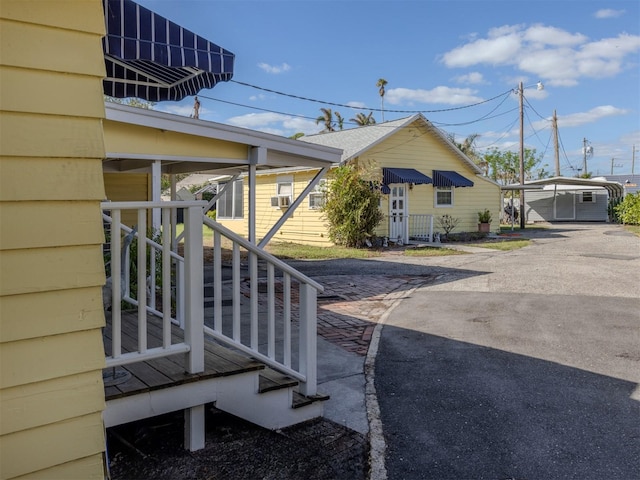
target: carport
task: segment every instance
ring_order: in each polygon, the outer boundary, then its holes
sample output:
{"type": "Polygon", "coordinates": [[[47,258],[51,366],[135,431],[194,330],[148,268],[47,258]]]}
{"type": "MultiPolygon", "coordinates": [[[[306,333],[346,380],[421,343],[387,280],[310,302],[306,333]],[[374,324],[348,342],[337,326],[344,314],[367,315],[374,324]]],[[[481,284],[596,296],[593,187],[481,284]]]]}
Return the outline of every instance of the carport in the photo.
{"type": "Polygon", "coordinates": [[[532,190],[536,191],[525,198],[525,222],[546,221],[609,221],[608,213],[611,202],[624,197],[624,188],[622,184],[602,178],[591,179],[570,177],[553,177],[526,182],[525,185],[516,184],[502,187],[503,191],[516,190],[527,191],[532,190]]]}

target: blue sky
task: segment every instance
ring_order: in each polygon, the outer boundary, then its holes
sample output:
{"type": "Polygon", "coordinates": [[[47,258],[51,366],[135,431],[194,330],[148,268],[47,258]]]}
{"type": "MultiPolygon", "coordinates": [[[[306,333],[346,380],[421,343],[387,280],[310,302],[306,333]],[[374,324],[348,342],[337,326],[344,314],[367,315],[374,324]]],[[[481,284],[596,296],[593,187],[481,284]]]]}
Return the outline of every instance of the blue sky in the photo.
{"type": "MultiPolygon", "coordinates": [[[[266,0],[136,0],[140,4],[236,54],[234,80],[261,88],[228,82],[200,92],[200,118],[286,136],[299,132],[316,133],[323,127],[315,122],[322,106],[337,111],[347,120],[345,128],[356,127],[347,121],[360,111],[382,121],[381,102],[376,83],[380,77],[388,81],[384,101],[384,117],[387,121],[411,115],[402,111],[421,111],[428,120],[460,141],[471,134],[480,134],[475,144],[481,151],[490,148],[518,150],[519,137],[517,84],[524,82],[525,145],[542,155],[546,171],[554,172],[554,151],[550,118],[557,110],[561,174],[574,177],[583,166],[584,138],[594,153],[587,158],[587,169],[595,175],[610,174],[613,158],[614,174],[632,173],[632,147],[636,147],[635,173],[640,173],[640,3],[636,0],[476,1],[266,0]],[[544,91],[536,90],[537,81],[544,83],[544,91]],[[291,96],[305,97],[319,102],[298,99],[291,96]],[[367,107],[359,111],[349,106],[367,107]]],[[[154,108],[186,116],[192,113],[193,97],[179,103],[160,103],[154,108]]]]}

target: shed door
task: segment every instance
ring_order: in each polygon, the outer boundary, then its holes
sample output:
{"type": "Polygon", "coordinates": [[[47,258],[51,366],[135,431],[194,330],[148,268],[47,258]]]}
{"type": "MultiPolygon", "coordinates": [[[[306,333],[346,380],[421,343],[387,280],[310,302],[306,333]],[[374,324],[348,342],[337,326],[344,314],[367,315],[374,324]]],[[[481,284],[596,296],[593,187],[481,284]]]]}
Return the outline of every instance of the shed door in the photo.
{"type": "Polygon", "coordinates": [[[400,238],[404,243],[408,242],[405,234],[407,225],[406,214],[406,185],[398,185],[390,187],[389,208],[389,239],[392,241],[396,241],[400,238]]]}
{"type": "Polygon", "coordinates": [[[573,192],[556,192],[554,210],[555,210],[554,215],[556,220],[575,220],[575,196],[573,192]]]}

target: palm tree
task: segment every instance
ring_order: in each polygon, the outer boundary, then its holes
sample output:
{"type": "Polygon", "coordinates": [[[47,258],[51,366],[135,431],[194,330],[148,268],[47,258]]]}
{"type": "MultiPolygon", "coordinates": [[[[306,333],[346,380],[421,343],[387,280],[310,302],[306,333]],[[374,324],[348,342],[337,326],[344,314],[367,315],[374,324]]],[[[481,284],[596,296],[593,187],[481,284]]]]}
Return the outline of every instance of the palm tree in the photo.
{"type": "Polygon", "coordinates": [[[367,115],[361,112],[358,112],[355,117],[349,120],[361,126],[374,125],[376,122],[374,117],[373,116],[372,112],[371,112],[367,115]]]}
{"type": "Polygon", "coordinates": [[[464,139],[462,143],[455,142],[455,136],[451,135],[449,137],[450,139],[461,151],[464,154],[470,159],[484,171],[485,176],[488,176],[489,172],[489,164],[485,158],[478,153],[475,147],[475,142],[478,137],[480,137],[480,134],[475,133],[469,135],[464,139]]]}
{"type": "Polygon", "coordinates": [[[320,108],[322,114],[316,118],[316,124],[323,123],[325,127],[322,133],[335,131],[334,124],[333,113],[331,109],[325,108],[320,108]]]}
{"type": "Polygon", "coordinates": [[[376,85],[379,89],[379,94],[381,98],[381,108],[382,120],[384,123],[384,103],[385,87],[388,83],[385,79],[381,78],[377,81],[376,85]]]}
{"type": "Polygon", "coordinates": [[[338,127],[341,130],[343,130],[344,123],[344,119],[338,111],[335,111],[334,114],[335,115],[338,127]]]}

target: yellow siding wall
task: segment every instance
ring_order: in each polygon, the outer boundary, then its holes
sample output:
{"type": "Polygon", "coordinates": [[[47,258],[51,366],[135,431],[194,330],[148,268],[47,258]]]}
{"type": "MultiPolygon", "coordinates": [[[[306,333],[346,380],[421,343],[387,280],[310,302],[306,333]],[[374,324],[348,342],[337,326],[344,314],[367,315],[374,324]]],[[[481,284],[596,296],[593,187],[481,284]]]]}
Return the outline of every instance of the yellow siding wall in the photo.
{"type": "MultiPolygon", "coordinates": [[[[137,201],[150,201],[152,197],[151,192],[151,175],[146,173],[104,173],[104,180],[106,199],[114,202],[137,201]]],[[[126,226],[133,227],[138,223],[137,212],[132,210],[123,210],[121,220],[126,226]]],[[[151,213],[149,213],[147,220],[148,225],[151,221],[151,213]]]]}
{"type": "MultiPolygon", "coordinates": [[[[256,236],[258,240],[262,239],[287,210],[271,206],[271,197],[277,194],[276,186],[279,179],[291,179],[293,183],[293,200],[301,193],[315,176],[318,170],[275,174],[269,173],[256,175],[256,203],[257,207],[256,222],[256,236]]],[[[328,237],[326,223],[320,210],[309,208],[309,198],[307,197],[271,240],[273,242],[290,242],[322,246],[328,246],[332,245],[328,237]]],[[[248,200],[249,190],[246,176],[244,180],[244,216],[242,220],[236,219],[232,220],[218,219],[219,222],[236,233],[246,237],[248,230],[248,200]]]]}
{"type": "MultiPolygon", "coordinates": [[[[491,211],[493,219],[491,226],[493,230],[499,228],[500,200],[500,190],[497,185],[477,175],[473,169],[452,152],[450,148],[423,126],[417,123],[407,128],[403,129],[366,152],[354,161],[379,169],[384,167],[413,168],[432,178],[434,170],[454,170],[475,183],[473,187],[454,188],[454,207],[434,207],[434,187],[430,185],[414,185],[408,196],[408,214],[430,214],[434,216],[434,232],[442,231],[436,220],[446,213],[460,220],[453,233],[478,231],[477,213],[486,208],[491,211]]],[[[294,198],[305,188],[317,171],[300,171],[276,174],[272,173],[258,174],[256,182],[256,233],[258,239],[262,238],[277,221],[284,211],[270,206],[270,197],[276,195],[277,178],[294,177],[294,198]]],[[[332,244],[327,235],[327,223],[320,210],[310,210],[308,197],[272,239],[272,241],[284,241],[322,246],[328,246],[332,244]]],[[[241,220],[218,220],[233,231],[246,236],[248,213],[248,186],[245,177],[245,217],[241,220]]],[[[381,236],[388,236],[388,216],[389,210],[388,195],[382,195],[381,209],[385,217],[375,233],[381,236]]],[[[330,171],[326,177],[330,182],[331,175],[330,171]]]]}
{"type": "Polygon", "coordinates": [[[104,365],[101,328],[105,322],[100,289],[105,280],[101,246],[103,238],[100,203],[105,197],[102,175],[104,109],[101,79],[104,75],[101,39],[105,32],[101,0],[66,1],[2,0],[0,7],[0,205],[0,459],[0,478],[103,478],[104,433],[101,418],[104,402],[101,370],[104,365]]]}

